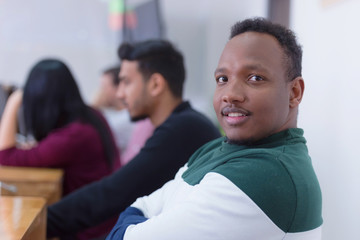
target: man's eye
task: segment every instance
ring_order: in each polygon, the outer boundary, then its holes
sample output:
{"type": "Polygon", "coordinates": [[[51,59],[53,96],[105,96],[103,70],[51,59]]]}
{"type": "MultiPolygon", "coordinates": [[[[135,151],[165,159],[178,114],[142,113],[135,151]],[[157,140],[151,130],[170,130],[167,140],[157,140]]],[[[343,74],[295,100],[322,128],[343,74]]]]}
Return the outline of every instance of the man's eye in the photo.
{"type": "Polygon", "coordinates": [[[216,77],[216,81],[219,83],[224,83],[228,81],[228,78],[224,76],[221,76],[217,78],[216,77]]]}
{"type": "Polygon", "coordinates": [[[251,81],[260,81],[264,80],[261,76],[255,75],[252,76],[248,79],[251,81]]]}

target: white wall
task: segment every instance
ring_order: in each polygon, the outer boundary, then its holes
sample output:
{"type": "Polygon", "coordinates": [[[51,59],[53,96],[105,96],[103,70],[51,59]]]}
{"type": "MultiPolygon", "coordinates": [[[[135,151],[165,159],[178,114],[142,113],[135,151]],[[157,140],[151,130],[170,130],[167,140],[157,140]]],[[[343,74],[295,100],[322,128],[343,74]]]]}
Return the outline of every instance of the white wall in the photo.
{"type": "Polygon", "coordinates": [[[101,72],[105,67],[117,61],[116,49],[120,36],[108,28],[108,2],[98,0],[59,0],[55,1],[39,0],[0,0],[0,82],[8,84],[14,83],[18,86],[22,86],[31,67],[40,59],[46,57],[54,57],[63,59],[71,69],[77,80],[84,98],[89,100],[94,96],[101,72]]]}
{"type": "Polygon", "coordinates": [[[166,25],[168,38],[178,46],[184,53],[186,62],[187,74],[185,97],[192,100],[193,106],[216,120],[212,105],[212,95],[215,88],[214,72],[221,53],[230,34],[230,27],[236,22],[249,17],[260,16],[266,16],[267,10],[267,0],[240,1],[238,0],[181,0],[161,0],[166,25]]]}
{"type": "Polygon", "coordinates": [[[313,162],[321,184],[323,197],[323,214],[324,220],[323,239],[329,240],[350,239],[360,239],[358,232],[360,225],[360,160],[357,148],[359,144],[360,124],[360,108],[357,99],[360,93],[359,59],[360,51],[360,31],[358,27],[360,16],[357,12],[360,8],[360,1],[353,0],[343,1],[324,7],[319,3],[322,1],[306,0],[293,0],[291,26],[296,32],[304,50],[303,69],[303,74],[306,83],[304,99],[301,108],[299,125],[304,128],[313,162]]]}

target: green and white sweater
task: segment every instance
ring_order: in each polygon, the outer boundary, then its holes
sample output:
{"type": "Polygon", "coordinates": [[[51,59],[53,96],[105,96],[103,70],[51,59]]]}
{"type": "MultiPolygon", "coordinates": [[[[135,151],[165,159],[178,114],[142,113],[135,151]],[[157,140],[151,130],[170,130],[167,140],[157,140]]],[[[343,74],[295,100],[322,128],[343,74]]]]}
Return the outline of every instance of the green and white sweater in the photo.
{"type": "Polygon", "coordinates": [[[311,163],[302,129],[289,129],[262,140],[251,146],[245,146],[229,144],[224,138],[217,139],[203,146],[192,156],[187,164],[179,170],[174,180],[167,183],[160,189],[146,197],[140,198],[130,207],[143,214],[144,220],[132,222],[125,212],[113,230],[114,231],[125,221],[127,225],[124,229],[123,239],[171,239],[232,240],[260,240],[264,239],[271,240],[295,240],[316,240],[321,239],[321,228],[322,224],[321,207],[322,203],[320,187],[311,163]]]}

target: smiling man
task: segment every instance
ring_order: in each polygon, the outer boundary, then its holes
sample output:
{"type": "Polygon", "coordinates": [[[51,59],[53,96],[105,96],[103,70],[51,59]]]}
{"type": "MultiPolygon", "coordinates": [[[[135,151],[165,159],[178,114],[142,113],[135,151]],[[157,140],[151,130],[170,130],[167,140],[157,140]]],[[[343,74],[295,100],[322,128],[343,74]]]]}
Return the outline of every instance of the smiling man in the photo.
{"type": "Polygon", "coordinates": [[[121,214],[115,226],[107,239],[150,239],[165,240],[169,239],[234,240],[264,239],[295,240],[316,240],[321,239],[322,218],[321,213],[321,193],[318,181],[311,162],[302,129],[297,128],[297,120],[298,108],[303,96],[304,88],[304,81],[301,75],[301,67],[302,51],[292,31],[261,18],[255,18],[236,23],[232,29],[230,39],[224,49],[215,72],[216,86],[213,103],[218,119],[227,136],[216,140],[207,144],[194,153],[186,165],[179,170],[174,179],[147,197],[139,198],[121,214]]]}

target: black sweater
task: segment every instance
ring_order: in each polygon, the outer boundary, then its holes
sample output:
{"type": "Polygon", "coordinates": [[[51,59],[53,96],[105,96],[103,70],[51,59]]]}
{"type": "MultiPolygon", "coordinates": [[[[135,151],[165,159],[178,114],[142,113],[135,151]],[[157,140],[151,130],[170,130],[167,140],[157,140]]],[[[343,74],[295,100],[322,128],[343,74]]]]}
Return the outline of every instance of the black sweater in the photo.
{"type": "Polygon", "coordinates": [[[186,163],[191,155],[201,146],[207,142],[220,136],[218,129],[203,115],[191,108],[189,102],[182,102],[173,112],[164,123],[155,129],[153,136],[149,138],[139,153],[127,164],[111,175],[84,187],[68,195],[61,200],[48,208],[47,221],[47,237],[62,236],[72,235],[77,232],[96,225],[117,216],[138,198],[149,194],[159,188],[168,181],[174,178],[176,171],[186,163]]]}

